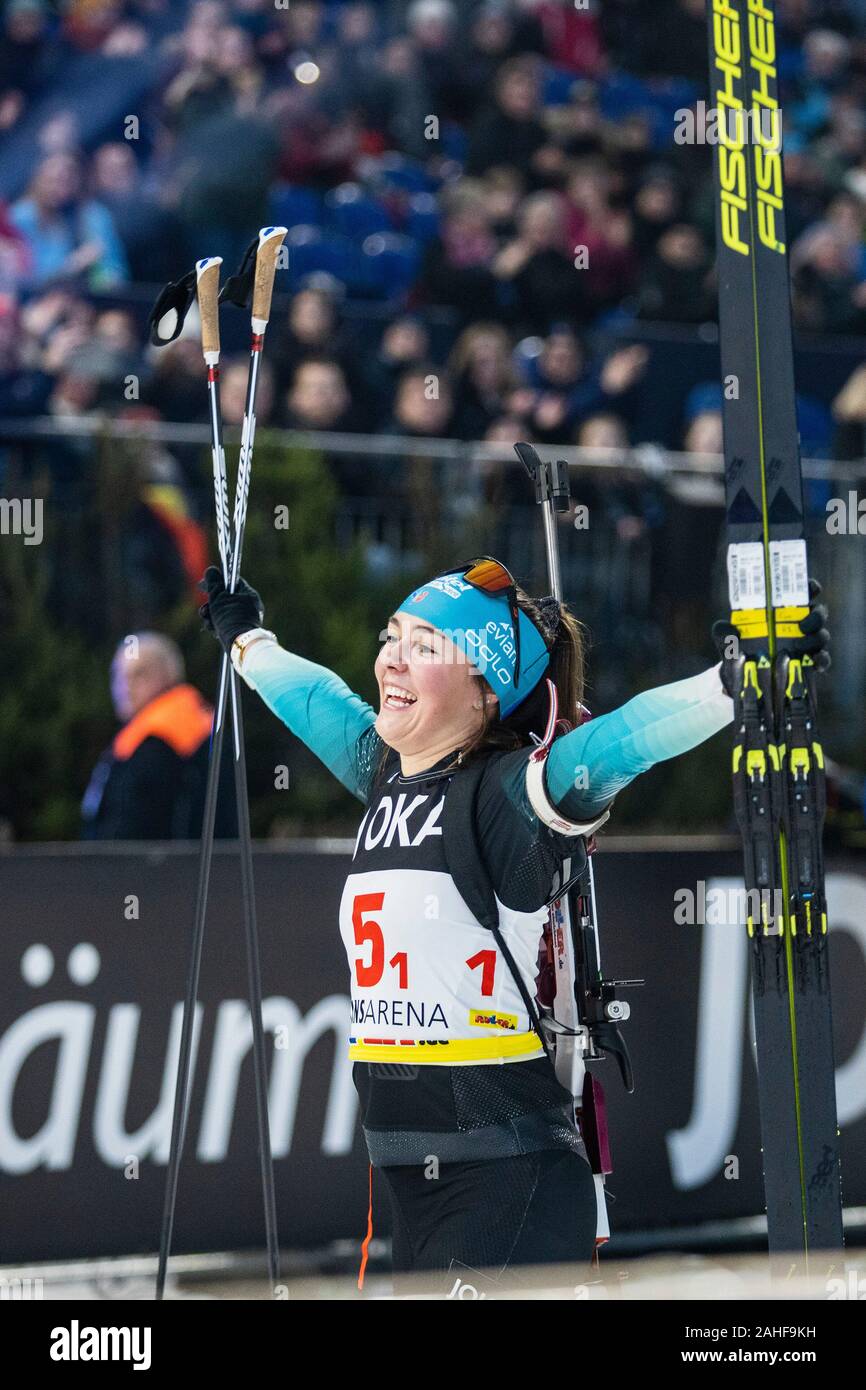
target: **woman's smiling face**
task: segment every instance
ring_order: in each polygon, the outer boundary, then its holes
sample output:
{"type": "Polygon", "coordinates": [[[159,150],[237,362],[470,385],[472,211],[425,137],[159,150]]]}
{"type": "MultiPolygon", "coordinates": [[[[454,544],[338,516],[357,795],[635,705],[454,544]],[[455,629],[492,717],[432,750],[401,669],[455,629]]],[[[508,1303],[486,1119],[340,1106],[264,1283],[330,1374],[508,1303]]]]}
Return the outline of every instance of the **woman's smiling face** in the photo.
{"type": "Polygon", "coordinates": [[[482,700],[486,697],[492,705],[494,698],[463,652],[441,631],[403,611],[390,617],[375,669],[381,703],[375,727],[383,740],[400,753],[403,773],[423,770],[469,741],[482,722],[482,700]]]}

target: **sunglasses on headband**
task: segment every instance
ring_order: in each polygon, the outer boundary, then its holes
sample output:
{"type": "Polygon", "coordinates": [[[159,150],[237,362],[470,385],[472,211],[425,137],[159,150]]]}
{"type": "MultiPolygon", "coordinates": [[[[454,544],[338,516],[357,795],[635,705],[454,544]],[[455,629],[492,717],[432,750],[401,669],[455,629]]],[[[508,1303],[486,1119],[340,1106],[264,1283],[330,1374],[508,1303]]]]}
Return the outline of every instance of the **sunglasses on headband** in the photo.
{"type": "Polygon", "coordinates": [[[515,664],[513,682],[517,687],[520,673],[520,633],[518,611],[516,582],[507,568],[493,557],[483,556],[458,567],[451,573],[460,573],[462,578],[472,586],[488,594],[496,596],[503,594],[507,596],[515,643],[515,664]]]}

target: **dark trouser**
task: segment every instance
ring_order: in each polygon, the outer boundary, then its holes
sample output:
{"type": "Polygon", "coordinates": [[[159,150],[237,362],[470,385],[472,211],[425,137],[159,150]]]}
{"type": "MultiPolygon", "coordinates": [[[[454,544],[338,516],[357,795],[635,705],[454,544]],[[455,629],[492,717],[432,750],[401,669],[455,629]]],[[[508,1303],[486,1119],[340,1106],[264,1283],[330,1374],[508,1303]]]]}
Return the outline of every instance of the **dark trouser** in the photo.
{"type": "Polygon", "coordinates": [[[486,1274],[481,1286],[488,1296],[494,1291],[491,1282],[506,1278],[512,1288],[514,1271],[524,1266],[573,1264],[576,1283],[585,1277],[595,1246],[597,1208],[593,1176],[588,1162],[576,1152],[547,1150],[496,1160],[441,1164],[436,1178],[421,1166],[390,1166],[379,1169],[389,1194],[393,1218],[393,1263],[396,1292],[412,1292],[416,1282],[400,1280],[399,1275],[423,1272],[447,1276],[423,1283],[444,1293],[454,1288],[456,1278],[472,1283],[472,1271],[486,1274]]]}

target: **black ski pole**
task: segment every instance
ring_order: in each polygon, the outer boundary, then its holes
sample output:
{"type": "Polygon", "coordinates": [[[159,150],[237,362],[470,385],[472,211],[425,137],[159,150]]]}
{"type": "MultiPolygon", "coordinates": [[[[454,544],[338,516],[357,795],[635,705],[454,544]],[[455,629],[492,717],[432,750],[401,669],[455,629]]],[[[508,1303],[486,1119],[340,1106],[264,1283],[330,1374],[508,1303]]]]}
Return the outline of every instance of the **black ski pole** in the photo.
{"type": "MultiPolygon", "coordinates": [[[[174,1223],[180,1162],[185,1139],[190,1097],[192,1047],[214,839],[215,818],[224,739],[227,680],[227,661],[223,656],[213,727],[200,843],[199,866],[192,937],[183,1012],[174,1100],[155,1295],[158,1301],[163,1298],[174,1223]]],[[[222,457],[219,398],[219,350],[218,323],[207,307],[212,296],[215,310],[217,304],[220,258],[210,258],[198,262],[193,283],[198,291],[201,305],[203,354],[207,368],[218,543],[221,557],[226,556],[228,543],[228,514],[224,461],[222,457]]],[[[191,299],[191,293],[185,305],[177,307],[178,320],[169,326],[172,338],[179,333],[191,299]]],[[[160,325],[159,304],[154,313],[155,337],[160,325]]]]}
{"type": "MultiPolygon", "coordinates": [[[[235,769],[248,976],[248,990],[252,1028],[259,1155],[264,1203],[269,1269],[272,1289],[279,1283],[279,1258],[273,1166],[268,1115],[267,1070],[264,1035],[260,962],[256,914],[240,682],[230,662],[228,666],[234,723],[235,769]]],[[[270,226],[260,231],[255,266],[251,315],[251,356],[235,499],[234,544],[224,578],[233,593],[240,574],[240,562],[246,520],[255,432],[255,407],[259,366],[269,317],[277,259],[287,228],[270,226]]]]}
{"type": "MultiPolygon", "coordinates": [[[[602,972],[593,863],[588,853],[585,868],[571,888],[551,905],[556,934],[562,942],[554,954],[556,989],[552,1016],[546,1020],[555,1040],[557,1077],[574,1097],[575,1109],[595,1178],[598,1207],[598,1240],[605,1240],[609,1234],[604,1179],[612,1170],[603,1089],[586,1064],[602,1060],[606,1053],[615,1056],[625,1088],[632,1093],[634,1085],[630,1056],[618,1025],[629,1017],[629,1005],[618,997],[619,989],[643,985],[643,980],[605,980],[602,972]]],[[[567,465],[562,461],[543,461],[531,445],[519,442],[514,449],[533,482],[536,502],[542,510],[549,582],[552,594],[562,603],[563,596],[556,516],[569,510],[570,488],[567,465]]],[[[563,863],[563,884],[569,881],[571,860],[563,863]]]]}
{"type": "MultiPolygon", "coordinates": [[[[235,781],[254,1069],[258,1139],[271,1287],[279,1283],[279,1260],[273,1168],[268,1118],[267,1072],[262,1011],[262,998],[240,689],[232,665],[223,654],[206,793],[192,946],[183,1017],[156,1290],[157,1300],[163,1296],[175,1214],[178,1180],[189,1110],[193,1035],[212,856],[217,798],[224,738],[227,689],[231,691],[235,749],[235,781]]],[[[225,582],[232,592],[236,586],[249,492],[254,428],[255,385],[265,327],[254,331],[254,347],[243,430],[235,502],[235,539],[232,547],[219,395],[218,258],[199,262],[196,271],[203,335],[203,352],[207,363],[215,498],[219,549],[225,582]]],[[[257,310],[266,327],[278,248],[286,231],[282,228],[268,228],[260,235],[256,269],[257,310]]]]}

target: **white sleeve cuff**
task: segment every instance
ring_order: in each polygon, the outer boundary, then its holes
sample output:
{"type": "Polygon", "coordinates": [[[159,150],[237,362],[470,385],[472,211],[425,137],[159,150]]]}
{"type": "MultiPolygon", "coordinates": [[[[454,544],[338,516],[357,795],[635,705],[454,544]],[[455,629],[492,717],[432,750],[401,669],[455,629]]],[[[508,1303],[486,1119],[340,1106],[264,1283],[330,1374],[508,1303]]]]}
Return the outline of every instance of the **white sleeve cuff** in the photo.
{"type": "Polygon", "coordinates": [[[231,660],[235,670],[251,689],[255,689],[254,674],[257,656],[279,645],[270,631],[259,628],[244,634],[248,644],[241,650],[234,643],[231,650],[231,660]]]}
{"type": "Polygon", "coordinates": [[[589,837],[603,824],[608,820],[610,813],[609,808],[588,823],[578,823],[570,821],[559,813],[549,798],[544,785],[544,770],[547,758],[536,760],[531,758],[527,765],[526,780],[527,794],[533,810],[541,822],[549,828],[565,835],[589,837]]]}

